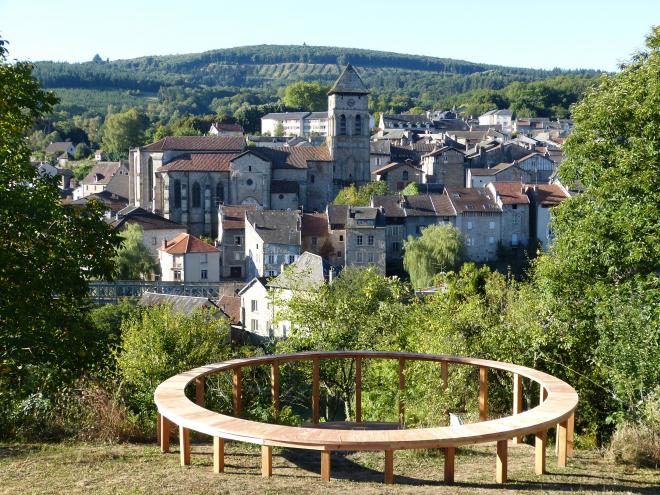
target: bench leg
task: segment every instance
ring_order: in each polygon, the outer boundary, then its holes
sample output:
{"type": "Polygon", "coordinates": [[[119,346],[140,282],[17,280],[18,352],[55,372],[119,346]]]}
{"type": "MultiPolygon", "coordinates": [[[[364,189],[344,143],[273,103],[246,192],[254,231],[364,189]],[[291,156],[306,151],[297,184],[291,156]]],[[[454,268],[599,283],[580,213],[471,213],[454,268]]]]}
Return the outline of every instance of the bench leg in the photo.
{"type": "Polygon", "coordinates": [[[543,430],[535,434],[535,474],[540,475],[544,474],[546,471],[546,454],[547,434],[547,430],[543,430]]]}
{"type": "Polygon", "coordinates": [[[393,463],[393,450],[385,450],[385,457],[384,480],[384,484],[394,484],[393,463]]]}
{"type": "Polygon", "coordinates": [[[505,483],[507,480],[507,461],[508,463],[507,454],[508,456],[507,447],[507,440],[505,439],[497,442],[497,449],[496,472],[496,483],[505,483]]]}
{"type": "Polygon", "coordinates": [[[213,437],[213,459],[214,463],[213,468],[213,472],[217,474],[224,472],[224,454],[225,442],[223,438],[217,437],[213,437]]]}
{"type": "Polygon", "coordinates": [[[166,417],[161,415],[160,426],[160,447],[162,453],[167,453],[170,451],[170,447],[169,443],[170,439],[170,421],[166,417]]]}
{"type": "Polygon", "coordinates": [[[189,429],[182,426],[179,426],[180,458],[181,466],[186,466],[190,465],[191,458],[190,453],[190,446],[189,429]]]}
{"type": "Polygon", "coordinates": [[[324,481],[330,481],[331,454],[331,451],[321,451],[321,479],[324,481]]]}
{"type": "Polygon", "coordinates": [[[262,445],[261,449],[262,455],[262,477],[267,478],[272,477],[272,447],[270,446],[262,445]]]}
{"type": "Polygon", "coordinates": [[[444,450],[444,483],[454,483],[454,475],[455,453],[455,447],[445,447],[444,450]]]}
{"type": "Polygon", "coordinates": [[[557,445],[558,449],[557,456],[557,461],[558,467],[566,467],[567,463],[567,432],[568,426],[567,419],[557,425],[557,434],[558,440],[557,445]]]}

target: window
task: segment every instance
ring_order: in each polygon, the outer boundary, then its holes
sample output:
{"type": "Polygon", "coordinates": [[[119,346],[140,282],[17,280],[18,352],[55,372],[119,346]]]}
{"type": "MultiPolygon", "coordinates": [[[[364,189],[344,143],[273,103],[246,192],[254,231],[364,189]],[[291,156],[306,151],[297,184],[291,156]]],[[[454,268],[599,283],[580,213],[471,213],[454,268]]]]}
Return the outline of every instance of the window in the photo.
{"type": "Polygon", "coordinates": [[[200,264],[207,264],[208,262],[208,254],[206,253],[201,253],[200,256],[200,264]]]}
{"type": "Polygon", "coordinates": [[[233,257],[235,262],[236,261],[241,261],[243,258],[243,253],[239,251],[235,251],[233,257]]]}
{"type": "Polygon", "coordinates": [[[409,174],[407,170],[404,170],[402,173],[402,180],[405,181],[409,180],[409,174]]]}
{"type": "Polygon", "coordinates": [[[175,180],[173,184],[173,207],[176,208],[181,208],[181,183],[179,180],[175,180]]]}
{"type": "Polygon", "coordinates": [[[282,200],[284,199],[284,195],[283,194],[279,194],[278,197],[281,201],[282,200]]]}
{"type": "Polygon", "coordinates": [[[251,300],[251,312],[257,312],[258,310],[258,301],[256,300],[251,300]]]}
{"type": "Polygon", "coordinates": [[[357,115],[355,119],[355,135],[360,136],[358,135],[362,135],[362,120],[360,115],[357,115]]]}
{"type": "Polygon", "coordinates": [[[315,183],[315,176],[313,173],[310,177],[310,181],[312,184],[315,183]]]}
{"type": "Polygon", "coordinates": [[[259,330],[258,321],[257,319],[251,319],[251,326],[250,328],[252,332],[257,331],[259,330]]]}
{"type": "Polygon", "coordinates": [[[268,277],[272,277],[276,276],[277,272],[274,270],[267,270],[266,272],[266,276],[268,277]]]}
{"type": "Polygon", "coordinates": [[[314,247],[318,246],[317,245],[317,237],[312,237],[311,240],[311,245],[314,247]]]}
{"type": "Polygon", "coordinates": [[[288,258],[288,262],[289,264],[294,263],[296,258],[295,255],[289,255],[288,258]]]}
{"type": "Polygon", "coordinates": [[[246,182],[247,185],[249,186],[253,185],[253,180],[250,178],[248,178],[246,182]]]}
{"type": "Polygon", "coordinates": [[[250,166],[252,165],[248,166],[248,171],[251,172],[252,170],[252,166],[250,166]]]}
{"type": "Polygon", "coordinates": [[[363,253],[360,251],[359,250],[356,254],[356,262],[358,263],[362,263],[363,261],[363,253]]]}
{"type": "Polygon", "coordinates": [[[495,222],[491,221],[489,223],[489,228],[490,230],[494,230],[495,228],[495,222]]]}
{"type": "Polygon", "coordinates": [[[337,251],[337,256],[338,258],[342,258],[343,256],[343,255],[342,251],[337,251]]]}
{"type": "Polygon", "coordinates": [[[173,274],[174,276],[174,280],[177,281],[181,281],[181,271],[179,270],[175,270],[173,274]]]}
{"type": "Polygon", "coordinates": [[[357,242],[356,240],[357,245],[363,245],[363,237],[362,235],[358,235],[357,238],[357,242]]]}
{"type": "Polygon", "coordinates": [[[518,246],[518,237],[516,233],[513,233],[512,236],[511,241],[511,245],[514,246],[518,246]]]}
{"type": "Polygon", "coordinates": [[[393,242],[392,241],[391,246],[392,251],[397,252],[401,251],[400,250],[400,243],[398,242],[393,242]]]}
{"type": "Polygon", "coordinates": [[[466,237],[466,245],[469,246],[473,246],[473,239],[470,237],[466,237]]]}
{"type": "Polygon", "coordinates": [[[344,241],[344,236],[342,235],[339,236],[339,241],[342,242],[344,241]]]}
{"type": "Polygon", "coordinates": [[[217,185],[216,183],[216,203],[215,201],[216,207],[224,202],[224,190],[223,185],[222,183],[218,183],[217,185]]]}
{"type": "Polygon", "coordinates": [[[192,192],[192,207],[195,208],[200,208],[201,206],[201,188],[198,182],[193,183],[192,192]]]}
{"type": "Polygon", "coordinates": [[[513,217],[512,222],[514,225],[519,224],[520,220],[520,216],[518,214],[514,214],[513,217]]]}
{"type": "Polygon", "coordinates": [[[374,244],[374,237],[373,235],[369,235],[368,238],[368,244],[369,246],[373,246],[374,244]]]}
{"type": "Polygon", "coordinates": [[[339,135],[346,135],[346,117],[343,113],[340,117],[339,130],[339,135]]]}
{"type": "Polygon", "coordinates": [[[157,245],[157,239],[156,237],[152,237],[152,245],[157,245]]]}
{"type": "Polygon", "coordinates": [[[367,254],[367,260],[369,263],[373,263],[374,261],[374,253],[370,252],[368,253],[367,254]]]}
{"type": "Polygon", "coordinates": [[[468,221],[467,224],[467,229],[470,230],[473,228],[473,223],[470,221],[468,221]]]}
{"type": "Polygon", "coordinates": [[[274,255],[268,255],[267,258],[267,263],[273,265],[271,264],[275,264],[276,260],[276,256],[274,255]]]}
{"type": "Polygon", "coordinates": [[[242,244],[242,236],[234,236],[234,245],[239,246],[242,244]]]}
{"type": "Polygon", "coordinates": [[[148,162],[148,198],[150,202],[154,199],[153,192],[153,161],[151,157],[149,157],[148,162]]]}
{"type": "Polygon", "coordinates": [[[491,235],[488,239],[489,244],[494,244],[495,242],[495,238],[492,236],[491,235]]]}
{"type": "Polygon", "coordinates": [[[201,270],[200,278],[203,280],[207,280],[208,278],[208,271],[204,269],[205,270],[201,270]]]}

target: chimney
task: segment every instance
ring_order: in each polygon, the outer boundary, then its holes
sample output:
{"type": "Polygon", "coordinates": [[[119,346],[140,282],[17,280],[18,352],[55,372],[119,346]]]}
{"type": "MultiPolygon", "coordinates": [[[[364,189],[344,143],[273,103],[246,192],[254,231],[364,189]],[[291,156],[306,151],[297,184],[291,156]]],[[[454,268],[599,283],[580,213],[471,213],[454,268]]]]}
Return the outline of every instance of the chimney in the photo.
{"type": "Polygon", "coordinates": [[[164,251],[167,247],[167,242],[166,238],[163,238],[162,245],[163,246],[161,246],[164,251]]]}

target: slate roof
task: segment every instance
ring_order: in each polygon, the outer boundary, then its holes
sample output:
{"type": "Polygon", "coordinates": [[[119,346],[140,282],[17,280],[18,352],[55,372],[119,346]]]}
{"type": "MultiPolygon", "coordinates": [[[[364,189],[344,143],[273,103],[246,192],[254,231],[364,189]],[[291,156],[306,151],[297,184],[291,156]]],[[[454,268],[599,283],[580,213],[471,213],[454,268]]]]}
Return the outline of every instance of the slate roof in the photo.
{"type": "Polygon", "coordinates": [[[233,153],[200,153],[186,154],[175,158],[171,161],[158,168],[156,172],[187,171],[196,171],[221,172],[230,170],[230,162],[235,158],[239,156],[243,152],[235,152],[233,153]]]}
{"type": "Polygon", "coordinates": [[[220,252],[217,248],[203,241],[196,237],[186,233],[183,233],[178,235],[171,240],[165,242],[165,248],[159,248],[159,251],[163,251],[169,254],[205,253],[209,253],[220,252]]]}
{"type": "Polygon", "coordinates": [[[260,118],[270,120],[282,121],[289,120],[298,120],[302,119],[310,114],[310,112],[273,112],[265,115],[260,118]]]}
{"type": "Polygon", "coordinates": [[[503,181],[491,183],[495,189],[500,199],[503,204],[529,204],[529,198],[525,193],[523,183],[512,181],[503,181]]]}
{"type": "Polygon", "coordinates": [[[425,115],[413,114],[384,114],[383,119],[384,121],[393,123],[398,122],[407,124],[420,125],[428,125],[432,126],[433,121],[425,115]]]}
{"type": "Polygon", "coordinates": [[[64,142],[50,142],[46,148],[45,152],[49,154],[60,153],[66,152],[72,144],[69,140],[64,142]]]}
{"type": "Polygon", "coordinates": [[[107,185],[113,177],[120,169],[122,165],[121,162],[97,162],[90,171],[80,182],[86,185],[107,185]]]}
{"type": "Polygon", "coordinates": [[[327,205],[327,211],[328,221],[330,225],[338,225],[345,226],[347,216],[348,206],[342,205],[327,205]]]}
{"type": "Polygon", "coordinates": [[[256,210],[256,205],[222,205],[222,226],[224,230],[243,230],[245,226],[245,215],[246,211],[252,211],[256,210]]]}
{"type": "Polygon", "coordinates": [[[434,157],[442,154],[448,151],[452,150],[458,152],[465,155],[465,151],[454,147],[452,146],[445,146],[437,147],[437,145],[433,145],[436,146],[429,152],[422,156],[430,156],[434,157]]]}
{"type": "Polygon", "coordinates": [[[455,216],[456,212],[446,195],[440,194],[419,194],[421,195],[407,196],[390,195],[386,196],[375,196],[372,204],[376,207],[382,207],[384,215],[388,218],[423,217],[455,216]]]}
{"type": "Polygon", "coordinates": [[[212,124],[212,126],[216,128],[215,129],[219,131],[232,132],[238,132],[243,133],[243,128],[242,126],[238,124],[224,123],[217,123],[217,122],[212,124]]]}
{"type": "Polygon", "coordinates": [[[387,172],[401,167],[406,166],[410,167],[421,172],[422,171],[413,165],[412,159],[408,161],[401,162],[399,161],[395,162],[391,162],[373,170],[371,174],[382,174],[387,172]]]}
{"type": "Polygon", "coordinates": [[[302,225],[301,230],[302,236],[316,236],[321,237],[327,235],[329,226],[328,225],[328,217],[326,213],[304,213],[302,217],[302,225]]]}
{"type": "Polygon", "coordinates": [[[369,93],[364,83],[353,66],[349,63],[332,86],[328,93],[330,95],[337,93],[365,95],[369,93]]]}
{"type": "Polygon", "coordinates": [[[497,115],[504,115],[511,116],[513,112],[507,109],[494,109],[483,114],[480,116],[497,115]]]}
{"type": "Polygon", "coordinates": [[[181,229],[186,230],[186,226],[177,223],[173,221],[139,207],[134,206],[130,206],[123,209],[118,212],[118,219],[113,222],[112,226],[116,228],[122,227],[126,223],[134,223],[140,225],[143,230],[181,229]]]}
{"type": "Polygon", "coordinates": [[[370,154],[379,154],[390,155],[390,141],[385,139],[374,141],[370,141],[370,154]]]}
{"type": "Polygon", "coordinates": [[[383,226],[383,218],[379,209],[374,207],[353,206],[349,206],[347,210],[347,216],[345,222],[346,228],[374,228],[383,226]],[[373,224],[369,224],[367,225],[358,223],[361,220],[373,220],[373,224]]]}
{"type": "Polygon", "coordinates": [[[501,210],[492,194],[485,188],[446,188],[445,193],[450,201],[454,209],[457,213],[472,212],[482,212],[487,211],[501,214],[501,210]]]}
{"type": "Polygon", "coordinates": [[[190,314],[195,310],[199,308],[217,308],[218,306],[208,298],[178,295],[156,293],[147,291],[143,293],[138,304],[142,306],[171,305],[173,310],[178,313],[190,314]]]}
{"type": "Polygon", "coordinates": [[[108,209],[114,212],[118,212],[127,207],[129,202],[128,198],[117,195],[106,190],[100,192],[91,194],[68,203],[74,206],[83,206],[93,199],[101,203],[108,209]]]}
{"type": "Polygon", "coordinates": [[[516,165],[513,163],[501,163],[489,168],[471,168],[470,172],[472,176],[494,176],[516,165]]]}
{"type": "Polygon", "coordinates": [[[264,242],[270,244],[301,245],[301,234],[300,230],[301,216],[298,211],[255,210],[247,212],[246,219],[255,229],[257,233],[264,242]]]}
{"type": "Polygon", "coordinates": [[[283,272],[270,282],[268,283],[268,287],[284,289],[315,290],[325,282],[327,272],[329,267],[324,262],[321,256],[308,252],[304,252],[297,260],[286,268],[283,272]]]}
{"type": "Polygon", "coordinates": [[[266,160],[271,161],[274,169],[282,169],[289,168],[304,169],[308,168],[307,161],[331,161],[330,154],[328,147],[324,145],[322,146],[288,147],[258,148],[251,148],[250,152],[266,160]]]}
{"type": "Polygon", "coordinates": [[[155,152],[162,151],[226,151],[239,152],[245,150],[246,146],[245,139],[241,136],[168,136],[154,143],[141,147],[142,150],[155,152]]]}
{"type": "Polygon", "coordinates": [[[566,194],[558,184],[538,184],[536,185],[528,185],[526,188],[527,192],[532,191],[535,196],[537,204],[545,206],[556,206],[569,197],[566,194]]]}

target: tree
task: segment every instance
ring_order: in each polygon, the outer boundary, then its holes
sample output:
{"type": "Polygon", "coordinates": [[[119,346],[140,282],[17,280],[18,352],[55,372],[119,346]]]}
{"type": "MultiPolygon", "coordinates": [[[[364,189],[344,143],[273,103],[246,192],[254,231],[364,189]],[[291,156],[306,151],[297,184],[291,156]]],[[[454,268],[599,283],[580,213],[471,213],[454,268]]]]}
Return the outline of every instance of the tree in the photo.
{"type": "Polygon", "coordinates": [[[103,138],[102,145],[105,152],[121,156],[127,156],[129,148],[143,144],[145,130],[147,126],[147,121],[145,116],[136,109],[132,108],[124,112],[112,114],[107,117],[103,127],[103,138]]]}
{"type": "Polygon", "coordinates": [[[275,126],[273,132],[274,136],[279,137],[285,136],[284,135],[284,127],[282,122],[278,121],[275,126]]]}
{"type": "Polygon", "coordinates": [[[417,183],[415,182],[410,182],[401,192],[402,195],[407,196],[412,196],[419,195],[419,188],[417,183]]]}
{"type": "Polygon", "coordinates": [[[404,267],[410,276],[413,287],[419,289],[430,286],[438,273],[456,270],[461,266],[465,259],[465,244],[462,234],[454,226],[445,224],[426,226],[419,238],[408,237],[404,244],[404,257],[403,261],[404,267]]]}
{"type": "Polygon", "coordinates": [[[75,160],[80,160],[85,158],[89,156],[90,152],[89,146],[88,146],[84,143],[79,143],[75,148],[74,150],[73,157],[75,160]]]}
{"type": "Polygon", "coordinates": [[[340,190],[332,204],[354,206],[368,206],[372,196],[387,195],[387,183],[382,181],[373,181],[365,184],[358,189],[354,184],[345,187],[340,190]]]}
{"type": "Polygon", "coordinates": [[[284,91],[283,101],[286,106],[308,111],[322,111],[327,109],[327,88],[321,86],[319,82],[312,82],[298,81],[286,87],[284,91]]]}
{"type": "Polygon", "coordinates": [[[125,229],[119,234],[122,239],[122,244],[117,250],[116,262],[117,262],[118,277],[122,280],[140,280],[151,279],[154,274],[159,272],[159,266],[149,251],[143,243],[143,233],[142,228],[138,225],[129,223],[125,229]]]}
{"type": "Polygon", "coordinates": [[[99,205],[92,203],[86,207],[75,208],[61,204],[56,179],[40,176],[30,162],[30,150],[24,137],[36,120],[49,113],[57,101],[53,94],[44,92],[32,75],[32,65],[22,62],[8,63],[5,42],[0,39],[0,85],[3,95],[0,101],[0,229],[3,233],[3,241],[0,247],[0,399],[0,408],[14,398],[24,397],[37,390],[59,387],[93,364],[101,353],[102,343],[87,323],[89,303],[87,277],[110,279],[114,270],[113,258],[117,241],[114,233],[102,219],[103,212],[99,205]]]}

